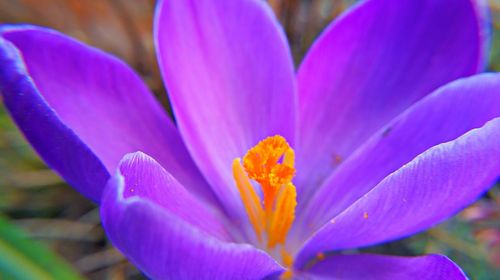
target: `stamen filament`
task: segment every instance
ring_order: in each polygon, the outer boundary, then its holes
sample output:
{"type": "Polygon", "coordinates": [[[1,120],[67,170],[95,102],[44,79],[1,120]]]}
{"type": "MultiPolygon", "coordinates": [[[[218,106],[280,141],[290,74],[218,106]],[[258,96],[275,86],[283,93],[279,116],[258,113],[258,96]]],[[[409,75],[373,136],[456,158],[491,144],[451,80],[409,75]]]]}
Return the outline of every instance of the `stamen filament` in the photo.
{"type": "Polygon", "coordinates": [[[273,248],[279,243],[284,244],[286,240],[286,236],[293,222],[295,217],[296,195],[296,190],[293,184],[290,183],[282,189],[277,199],[275,208],[272,214],[271,222],[269,230],[268,243],[268,248],[273,248]]]}
{"type": "Polygon", "coordinates": [[[260,199],[256,193],[251,183],[240,162],[240,158],[238,158],[233,161],[233,175],[248,216],[251,223],[258,238],[259,242],[262,242],[262,232],[264,231],[265,223],[265,216],[264,211],[260,203],[260,199]]]}
{"type": "Polygon", "coordinates": [[[282,248],[281,251],[282,259],[284,267],[288,268],[287,269],[280,277],[280,280],[285,280],[292,279],[293,275],[292,265],[293,263],[293,257],[287,252],[285,248],[282,248]]]}

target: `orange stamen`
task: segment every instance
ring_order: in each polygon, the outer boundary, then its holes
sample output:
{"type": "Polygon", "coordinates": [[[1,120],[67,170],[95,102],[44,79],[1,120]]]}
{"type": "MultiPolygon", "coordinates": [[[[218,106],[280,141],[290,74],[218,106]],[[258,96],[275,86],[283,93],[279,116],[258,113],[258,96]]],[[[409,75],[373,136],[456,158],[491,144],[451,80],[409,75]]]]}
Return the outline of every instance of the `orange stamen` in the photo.
{"type": "Polygon", "coordinates": [[[260,243],[262,240],[262,232],[264,231],[265,223],[265,218],[264,211],[260,203],[260,200],[253,187],[240,162],[240,158],[236,158],[233,162],[233,176],[239,191],[246,210],[247,214],[256,234],[260,243]]]}
{"type": "Polygon", "coordinates": [[[296,196],[296,192],[295,188],[293,184],[290,183],[282,189],[277,199],[275,209],[272,214],[270,226],[268,234],[268,247],[271,248],[275,247],[279,243],[284,244],[285,242],[286,236],[294,220],[295,216],[296,196]]]}
{"type": "Polygon", "coordinates": [[[283,264],[287,269],[280,277],[280,280],[285,280],[292,279],[293,275],[292,266],[293,262],[293,258],[283,247],[281,251],[281,252],[283,264]]]}
{"type": "Polygon", "coordinates": [[[238,157],[233,163],[233,175],[251,224],[256,232],[257,237],[261,242],[264,231],[267,238],[267,247],[271,249],[278,244],[285,244],[287,234],[295,218],[296,196],[296,189],[292,182],[295,172],[294,164],[295,160],[294,151],[282,136],[276,135],[265,139],[249,150],[243,158],[243,165],[238,157]],[[250,182],[250,178],[260,184],[263,193],[262,204],[250,182]]]}

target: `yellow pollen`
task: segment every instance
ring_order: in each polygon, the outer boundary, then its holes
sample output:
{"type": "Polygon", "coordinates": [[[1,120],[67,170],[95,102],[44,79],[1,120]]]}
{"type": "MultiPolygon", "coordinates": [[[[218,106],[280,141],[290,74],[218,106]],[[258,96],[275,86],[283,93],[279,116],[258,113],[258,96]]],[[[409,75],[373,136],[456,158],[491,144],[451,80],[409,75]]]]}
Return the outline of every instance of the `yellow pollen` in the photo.
{"type": "Polygon", "coordinates": [[[341,156],[336,154],[334,156],[334,164],[337,165],[341,163],[342,163],[343,160],[341,156]]]}
{"type": "Polygon", "coordinates": [[[363,214],[363,218],[366,219],[368,219],[369,216],[367,212],[364,212],[363,214]]]}
{"type": "Polygon", "coordinates": [[[325,255],[323,252],[319,252],[318,254],[317,252],[316,258],[320,261],[324,260],[326,256],[325,255]]]}
{"type": "MultiPolygon", "coordinates": [[[[294,167],[295,159],[294,151],[282,136],[276,135],[265,139],[261,141],[247,152],[243,159],[242,164],[240,158],[236,158],[233,162],[233,175],[243,203],[250,221],[253,227],[259,242],[263,242],[265,237],[267,244],[267,248],[271,249],[275,247],[279,244],[284,245],[286,241],[287,234],[295,218],[296,196],[296,189],[292,182],[294,176],[296,171],[294,167]],[[252,185],[250,180],[253,180],[260,185],[262,192],[262,200],[257,194],[252,185]]],[[[282,254],[284,259],[286,254],[282,254]]]]}

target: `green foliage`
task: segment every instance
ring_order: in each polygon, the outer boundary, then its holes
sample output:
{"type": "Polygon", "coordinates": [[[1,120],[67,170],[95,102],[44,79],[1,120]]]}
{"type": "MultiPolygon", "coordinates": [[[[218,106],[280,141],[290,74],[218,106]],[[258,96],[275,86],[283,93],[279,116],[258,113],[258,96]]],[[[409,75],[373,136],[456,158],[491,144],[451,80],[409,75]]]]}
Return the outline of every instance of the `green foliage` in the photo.
{"type": "Polygon", "coordinates": [[[65,262],[45,247],[27,237],[24,232],[8,222],[7,219],[0,216],[0,279],[37,279],[41,280],[50,279],[63,279],[67,280],[78,279],[84,279],[65,262]]]}

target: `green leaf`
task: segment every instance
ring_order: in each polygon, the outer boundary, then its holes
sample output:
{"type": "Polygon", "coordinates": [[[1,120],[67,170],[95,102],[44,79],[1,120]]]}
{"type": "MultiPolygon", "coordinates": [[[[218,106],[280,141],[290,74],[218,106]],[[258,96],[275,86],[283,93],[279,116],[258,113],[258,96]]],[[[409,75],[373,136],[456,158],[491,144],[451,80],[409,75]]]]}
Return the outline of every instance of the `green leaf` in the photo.
{"type": "Polygon", "coordinates": [[[72,267],[44,246],[28,238],[22,230],[9,223],[6,218],[0,216],[0,279],[14,279],[18,280],[25,279],[37,279],[41,280],[56,279],[80,280],[84,278],[77,273],[72,267]]]}

